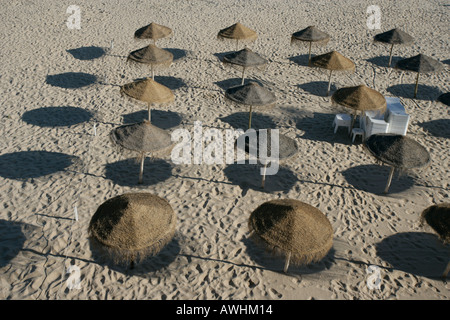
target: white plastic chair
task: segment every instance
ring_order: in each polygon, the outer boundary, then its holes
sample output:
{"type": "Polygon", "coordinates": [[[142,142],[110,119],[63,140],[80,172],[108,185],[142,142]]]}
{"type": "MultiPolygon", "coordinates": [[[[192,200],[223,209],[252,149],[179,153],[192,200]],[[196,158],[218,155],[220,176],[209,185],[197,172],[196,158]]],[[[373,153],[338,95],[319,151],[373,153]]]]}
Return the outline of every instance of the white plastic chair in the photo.
{"type": "Polygon", "coordinates": [[[336,114],[333,122],[334,132],[335,134],[337,131],[338,127],[348,127],[348,132],[350,133],[351,120],[351,116],[347,114],[336,114]]]}

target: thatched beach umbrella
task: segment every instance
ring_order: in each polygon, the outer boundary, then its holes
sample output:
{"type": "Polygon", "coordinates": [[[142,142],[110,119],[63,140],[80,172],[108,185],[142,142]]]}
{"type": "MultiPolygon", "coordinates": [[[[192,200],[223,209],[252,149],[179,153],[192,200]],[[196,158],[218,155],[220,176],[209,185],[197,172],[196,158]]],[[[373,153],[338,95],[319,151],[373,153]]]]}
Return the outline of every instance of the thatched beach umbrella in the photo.
{"type": "Polygon", "coordinates": [[[365,141],[365,145],[369,152],[379,161],[390,166],[391,169],[386,187],[384,193],[388,192],[395,169],[401,170],[405,170],[423,167],[427,165],[430,161],[430,154],[421,144],[410,138],[402,135],[386,133],[372,135],[365,141]]]}
{"type": "Polygon", "coordinates": [[[412,71],[417,72],[416,82],[415,87],[414,94],[414,98],[416,98],[418,86],[419,77],[420,73],[427,73],[438,72],[443,69],[443,64],[437,60],[428,56],[421,54],[414,56],[409,58],[403,59],[397,62],[396,67],[398,69],[406,71],[412,71]]]}
{"type": "Polygon", "coordinates": [[[139,183],[143,183],[143,173],[145,154],[148,153],[157,153],[169,150],[172,146],[171,136],[168,132],[153,125],[148,121],[145,120],[142,122],[124,125],[114,129],[111,131],[110,136],[111,141],[116,145],[127,150],[138,152],[140,155],[140,166],[139,183]]]}
{"type": "Polygon", "coordinates": [[[242,68],[242,86],[244,83],[245,70],[249,68],[258,68],[263,69],[267,64],[269,62],[258,54],[247,48],[241,50],[233,53],[228,54],[223,57],[223,63],[228,64],[234,66],[238,66],[242,68]]]}
{"type": "Polygon", "coordinates": [[[314,26],[308,26],[308,27],[302,30],[296,32],[292,34],[291,39],[291,44],[294,43],[300,42],[304,43],[305,42],[309,43],[309,54],[308,63],[311,64],[311,47],[313,42],[319,44],[326,44],[330,40],[330,36],[326,33],[320,30],[314,26]]]}
{"type": "Polygon", "coordinates": [[[331,77],[333,71],[351,71],[351,72],[355,71],[355,64],[349,59],[345,57],[337,51],[333,51],[320,55],[316,56],[311,59],[311,62],[313,66],[325,69],[330,70],[329,80],[327,92],[327,96],[329,95],[331,83],[331,77]]]}
{"type": "Polygon", "coordinates": [[[448,106],[450,106],[450,92],[446,92],[448,93],[441,94],[437,99],[437,101],[438,101],[448,106]]]}
{"type": "Polygon", "coordinates": [[[159,48],[152,44],[145,47],[134,51],[129,54],[127,60],[149,65],[151,69],[152,78],[154,81],[154,67],[167,67],[171,65],[173,61],[173,54],[163,49],[159,48]]]}
{"type": "Polygon", "coordinates": [[[408,45],[413,43],[414,42],[414,38],[410,35],[403,31],[397,28],[391,30],[378,34],[374,36],[374,40],[375,42],[379,42],[392,45],[391,46],[390,51],[389,62],[388,66],[390,67],[392,59],[392,53],[394,45],[408,45]]]}
{"type": "Polygon", "coordinates": [[[170,89],[150,78],[145,79],[139,80],[123,85],[120,90],[121,94],[123,94],[131,98],[144,102],[148,103],[148,120],[151,121],[151,104],[161,104],[168,103],[174,101],[174,95],[170,89]]]}
{"type": "MultiPolygon", "coordinates": [[[[421,215],[421,220],[422,224],[425,222],[436,232],[443,243],[446,244],[450,243],[450,203],[443,203],[439,204],[433,205],[424,210],[421,215]]],[[[442,275],[442,279],[446,279],[447,275],[450,271],[450,260],[442,275]]]]}
{"type": "Polygon", "coordinates": [[[257,33],[253,30],[249,28],[238,22],[226,28],[222,29],[218,32],[217,38],[222,40],[227,39],[236,41],[236,50],[237,52],[238,48],[239,41],[253,41],[257,39],[257,33]]]}
{"type": "Polygon", "coordinates": [[[252,233],[252,238],[258,242],[262,242],[264,246],[276,253],[286,256],[284,271],[286,273],[291,259],[294,263],[303,264],[307,264],[319,261],[324,258],[332,247],[333,243],[333,230],[330,222],[326,216],[318,209],[301,201],[292,199],[280,199],[266,202],[261,205],[252,212],[248,222],[249,228],[252,233]]]}
{"type": "Polygon", "coordinates": [[[370,110],[380,110],[384,111],[387,107],[387,103],[385,97],[379,92],[364,85],[358,85],[360,86],[346,87],[337,90],[331,97],[332,103],[340,105],[354,110],[350,132],[353,127],[355,120],[357,111],[361,111],[359,112],[370,110]]]}
{"type": "Polygon", "coordinates": [[[172,35],[172,31],[173,30],[168,27],[154,23],[150,23],[150,24],[139,29],[135,32],[134,37],[137,39],[152,39],[154,44],[156,43],[156,40],[164,38],[169,37],[172,35]]]}
{"type": "Polygon", "coordinates": [[[225,95],[226,98],[233,102],[244,105],[248,105],[250,107],[249,114],[249,124],[248,128],[251,129],[252,106],[270,106],[276,103],[276,97],[271,91],[267,89],[255,82],[250,82],[250,83],[243,85],[230,88],[226,90],[225,95]]]}
{"type": "Polygon", "coordinates": [[[176,216],[171,206],[165,199],[149,193],[128,193],[111,198],[100,205],[92,217],[88,228],[89,238],[94,247],[106,251],[109,255],[116,263],[121,262],[129,263],[133,269],[134,263],[147,257],[156,255],[169,243],[175,234],[176,222],[176,216]]]}
{"type": "Polygon", "coordinates": [[[285,160],[297,154],[298,152],[298,146],[295,140],[288,137],[282,134],[279,134],[278,129],[260,129],[255,132],[256,137],[255,141],[252,141],[253,132],[247,132],[239,136],[236,141],[236,147],[255,157],[263,164],[262,180],[261,187],[265,188],[265,182],[267,165],[272,161],[276,161],[285,160]],[[274,155],[270,154],[274,148],[272,144],[272,137],[274,137],[273,142],[277,144],[278,154],[277,159],[273,159],[274,155]],[[260,150],[260,146],[266,146],[266,150],[260,150]],[[253,145],[254,142],[257,145],[253,145]]]}

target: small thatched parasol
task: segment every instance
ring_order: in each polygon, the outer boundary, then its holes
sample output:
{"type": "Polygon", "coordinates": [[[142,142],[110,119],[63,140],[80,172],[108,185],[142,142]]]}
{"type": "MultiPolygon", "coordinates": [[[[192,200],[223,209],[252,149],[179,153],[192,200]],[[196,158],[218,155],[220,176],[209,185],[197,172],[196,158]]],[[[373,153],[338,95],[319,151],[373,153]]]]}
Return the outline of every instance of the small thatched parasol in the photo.
{"type": "Polygon", "coordinates": [[[405,170],[423,167],[427,165],[430,161],[430,156],[428,151],[424,147],[414,140],[408,137],[402,135],[386,133],[380,134],[372,134],[365,142],[365,145],[369,152],[378,160],[392,167],[384,193],[388,192],[395,169],[405,170]]]}
{"type": "Polygon", "coordinates": [[[134,263],[149,256],[153,256],[160,252],[162,248],[168,244],[175,234],[176,222],[176,216],[171,206],[165,199],[149,193],[128,193],[111,198],[100,205],[92,217],[88,228],[89,238],[94,247],[106,251],[115,263],[128,262],[133,269],[134,263]]]}
{"type": "Polygon", "coordinates": [[[242,67],[242,85],[244,84],[244,80],[245,70],[249,68],[258,68],[263,69],[267,64],[269,62],[258,54],[247,48],[241,50],[224,56],[223,61],[224,64],[229,64],[229,65],[242,67]]]}
{"type": "Polygon", "coordinates": [[[139,29],[135,32],[134,37],[137,39],[152,39],[155,45],[156,41],[156,40],[164,38],[169,37],[172,35],[172,29],[169,28],[165,26],[160,25],[156,23],[150,23],[150,24],[139,29]]]}
{"type": "MultiPolygon", "coordinates": [[[[436,232],[445,245],[446,244],[450,243],[450,203],[443,203],[439,204],[433,205],[424,210],[421,215],[421,221],[422,225],[425,222],[436,232]]],[[[450,260],[442,275],[442,279],[446,279],[447,275],[450,271],[450,260]]]]}
{"type": "Polygon", "coordinates": [[[147,78],[142,80],[138,80],[134,82],[123,85],[120,90],[121,94],[125,94],[127,96],[140,101],[148,103],[148,120],[151,121],[151,114],[150,109],[152,104],[161,104],[168,103],[174,101],[174,95],[170,89],[150,78],[147,78]]]}
{"type": "Polygon", "coordinates": [[[331,83],[331,76],[333,71],[351,71],[351,72],[355,71],[355,64],[349,59],[345,57],[337,51],[333,51],[320,55],[316,56],[311,59],[311,62],[313,66],[325,69],[330,70],[329,80],[327,92],[327,96],[329,95],[331,83]]]}
{"type": "Polygon", "coordinates": [[[111,141],[116,145],[122,148],[140,153],[140,166],[139,183],[142,183],[143,179],[143,171],[145,155],[147,153],[151,153],[162,152],[171,148],[172,146],[171,136],[168,132],[153,125],[148,121],[144,120],[143,122],[125,125],[119,127],[111,131],[110,136],[111,141]]]}
{"type": "Polygon", "coordinates": [[[236,50],[237,52],[238,48],[239,41],[253,41],[257,39],[257,34],[254,30],[250,29],[242,24],[238,22],[228,27],[220,30],[218,33],[217,38],[222,40],[225,39],[236,40],[236,50]]]}
{"type": "Polygon", "coordinates": [[[258,158],[263,165],[262,174],[262,188],[266,187],[265,186],[266,168],[270,161],[274,161],[285,160],[297,154],[298,150],[298,146],[295,140],[288,137],[282,134],[279,134],[278,129],[260,129],[255,132],[256,141],[252,141],[253,132],[249,131],[239,136],[236,141],[236,147],[258,158]],[[278,159],[273,159],[274,155],[270,154],[274,149],[272,142],[277,143],[278,159]],[[267,146],[265,151],[260,150],[260,146],[267,146]],[[273,136],[275,141],[271,141],[273,136]]]}
{"type": "Polygon", "coordinates": [[[308,63],[311,64],[311,49],[312,43],[325,44],[330,40],[330,36],[326,33],[318,29],[314,26],[310,26],[302,30],[296,32],[292,34],[291,39],[291,45],[292,43],[301,42],[308,42],[309,44],[309,54],[308,63]]]}
{"type": "Polygon", "coordinates": [[[294,263],[303,264],[307,264],[319,261],[324,258],[332,247],[333,243],[333,230],[331,224],[325,215],[321,211],[314,207],[301,201],[290,199],[280,199],[266,202],[261,205],[252,212],[249,219],[248,224],[253,237],[257,242],[261,242],[275,253],[286,256],[284,271],[286,273],[291,259],[294,263]]]}
{"type": "Polygon", "coordinates": [[[437,101],[438,101],[448,106],[450,106],[450,92],[446,92],[448,93],[441,94],[437,99],[437,101]]]}
{"type": "Polygon", "coordinates": [[[394,44],[395,45],[406,45],[411,44],[414,42],[414,38],[410,35],[403,31],[397,28],[378,34],[374,36],[374,41],[389,44],[391,45],[390,51],[389,62],[388,66],[390,67],[392,59],[392,53],[394,44]]]}
{"type": "Polygon", "coordinates": [[[332,95],[331,99],[333,104],[340,105],[354,110],[350,132],[353,127],[355,120],[357,111],[378,110],[384,111],[387,107],[387,103],[385,97],[379,92],[364,85],[358,85],[360,86],[347,87],[339,89],[332,95]]]}
{"type": "Polygon", "coordinates": [[[250,106],[249,115],[249,130],[251,126],[252,106],[270,106],[276,103],[276,97],[271,91],[267,89],[255,82],[251,82],[244,85],[234,87],[227,89],[225,93],[225,97],[231,101],[235,102],[239,104],[246,105],[250,106]]]}
{"type": "Polygon", "coordinates": [[[418,84],[419,78],[420,73],[425,73],[438,72],[443,69],[443,64],[437,60],[422,54],[420,54],[413,57],[403,59],[397,62],[396,67],[398,69],[408,71],[412,71],[417,72],[416,82],[415,86],[414,95],[415,99],[417,95],[418,84]]]}
{"type": "Polygon", "coordinates": [[[154,67],[167,67],[171,65],[173,61],[173,54],[163,49],[159,48],[152,44],[145,47],[134,51],[129,54],[127,60],[150,65],[152,77],[154,81],[154,67]]]}

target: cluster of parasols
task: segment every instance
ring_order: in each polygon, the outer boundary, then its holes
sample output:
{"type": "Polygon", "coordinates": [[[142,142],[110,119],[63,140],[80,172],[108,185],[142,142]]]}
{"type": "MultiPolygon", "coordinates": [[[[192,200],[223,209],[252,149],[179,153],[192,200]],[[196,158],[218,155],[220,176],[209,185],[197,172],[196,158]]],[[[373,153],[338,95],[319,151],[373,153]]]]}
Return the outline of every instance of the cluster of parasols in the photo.
{"type": "MultiPolygon", "coordinates": [[[[127,262],[132,268],[136,262],[159,252],[170,242],[176,231],[176,214],[167,200],[149,193],[142,192],[123,194],[110,199],[100,205],[91,219],[89,227],[90,239],[95,248],[105,249],[115,262],[127,262]]],[[[256,208],[249,217],[248,224],[253,239],[285,257],[284,273],[288,271],[289,263],[307,264],[322,260],[333,246],[333,229],[326,215],[313,206],[295,199],[281,199],[266,202],[256,208]]],[[[145,153],[163,152],[172,146],[171,137],[168,132],[151,124],[151,105],[173,102],[174,96],[170,89],[154,80],[155,68],[169,66],[173,60],[172,52],[156,47],[156,40],[172,35],[172,29],[154,23],[135,31],[135,38],[153,40],[153,44],[130,53],[127,60],[150,65],[152,76],[121,86],[121,94],[148,104],[148,120],[121,126],[112,130],[110,136],[112,142],[119,146],[139,153],[141,162],[138,182],[142,184],[145,153]]],[[[415,141],[405,136],[389,134],[373,134],[365,142],[366,147],[377,159],[392,167],[385,193],[387,192],[395,168],[404,169],[425,166],[431,159],[426,149],[415,141]]],[[[223,56],[223,63],[242,68],[242,84],[226,90],[225,97],[232,102],[250,106],[248,128],[251,128],[252,106],[272,106],[276,101],[275,95],[269,90],[254,82],[244,83],[246,68],[264,68],[268,61],[247,48],[223,56]]],[[[329,94],[332,72],[340,70],[355,70],[355,64],[349,59],[335,51],[311,58],[311,43],[327,43],[331,36],[311,26],[292,35],[291,42],[301,41],[309,43],[309,65],[330,70],[329,83],[327,95],[329,94]]],[[[365,85],[338,89],[331,98],[333,102],[358,111],[386,109],[386,101],[383,95],[365,85]]],[[[450,242],[450,204],[432,205],[422,212],[422,220],[428,223],[439,235],[444,242],[450,242]]],[[[397,68],[421,72],[437,71],[440,67],[439,62],[423,54],[397,62],[397,68]]],[[[241,24],[237,23],[219,31],[218,38],[236,41],[237,50],[240,41],[254,41],[257,37],[257,33],[241,24]]],[[[394,29],[374,37],[376,41],[391,44],[389,64],[391,63],[393,45],[412,43],[412,37],[400,30],[394,29]]],[[[285,159],[297,153],[297,146],[294,140],[279,134],[279,159],[285,159]]],[[[449,273],[450,261],[443,275],[449,273]]],[[[266,140],[270,141],[270,129],[266,140]]],[[[268,162],[259,160],[266,166],[268,162]]]]}

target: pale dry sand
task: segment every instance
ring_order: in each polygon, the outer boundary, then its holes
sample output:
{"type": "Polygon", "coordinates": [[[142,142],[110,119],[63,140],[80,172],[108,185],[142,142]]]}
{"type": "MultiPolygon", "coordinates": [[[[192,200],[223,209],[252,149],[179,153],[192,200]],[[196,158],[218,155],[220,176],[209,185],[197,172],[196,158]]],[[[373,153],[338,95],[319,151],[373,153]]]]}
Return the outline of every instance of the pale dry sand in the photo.
{"type": "Polygon", "coordinates": [[[449,285],[438,279],[449,258],[449,248],[444,246],[430,229],[419,226],[419,216],[422,210],[434,203],[449,202],[449,108],[434,101],[439,94],[449,91],[448,59],[449,47],[448,30],[449,4],[442,0],[375,1],[382,11],[381,32],[398,26],[415,37],[415,45],[394,49],[394,64],[399,58],[424,53],[446,63],[443,72],[421,76],[418,99],[412,99],[415,74],[385,68],[389,48],[372,42],[373,36],[381,31],[366,28],[367,8],[373,1],[226,1],[137,1],[89,1],[80,3],[82,18],[80,30],[68,30],[66,9],[73,1],[17,1],[3,2],[0,16],[1,102],[0,201],[0,299],[407,299],[450,299],[449,285]],[[239,82],[240,72],[221,66],[217,55],[235,49],[235,44],[216,40],[216,32],[238,21],[258,32],[259,38],[248,46],[271,62],[264,72],[249,72],[248,77],[258,81],[275,92],[279,102],[273,109],[254,114],[253,123],[258,128],[279,128],[282,134],[297,140],[300,153],[285,162],[278,175],[267,178],[265,191],[260,190],[257,167],[230,165],[174,165],[169,158],[145,162],[144,186],[137,186],[138,166],[130,156],[117,153],[108,140],[109,131],[122,123],[136,121],[146,116],[145,106],[125,100],[119,93],[119,86],[150,74],[148,68],[125,63],[128,53],[147,44],[133,38],[134,31],[152,21],[168,26],[174,30],[173,38],[161,40],[157,44],[172,51],[177,59],[170,68],[156,73],[156,80],[172,89],[176,97],[174,104],[154,110],[154,122],[171,131],[180,126],[191,130],[194,120],[202,121],[204,128],[245,128],[248,109],[236,107],[224,101],[224,89],[239,82]],[[336,50],[356,62],[356,73],[333,76],[333,89],[363,83],[388,96],[399,96],[411,115],[408,135],[426,147],[432,158],[429,168],[394,178],[390,195],[382,195],[389,169],[377,165],[364,151],[360,139],[353,145],[342,128],[335,136],[331,125],[336,111],[326,96],[327,73],[304,66],[308,47],[290,46],[290,34],[313,24],[333,37],[325,47],[313,47],[313,55],[336,50]],[[92,253],[87,238],[87,225],[99,205],[113,196],[132,191],[152,192],[168,200],[178,216],[177,232],[172,242],[157,256],[137,266],[133,272],[113,265],[92,253]],[[291,266],[287,275],[282,272],[284,260],[272,257],[249,240],[247,222],[250,212],[263,202],[274,198],[294,198],[316,206],[329,218],[334,230],[334,248],[322,262],[306,267],[291,266]],[[380,268],[381,289],[369,290],[367,267],[373,264],[380,268]],[[68,289],[69,275],[63,272],[72,263],[80,268],[80,289],[68,289]],[[112,39],[114,50],[101,55],[112,39]],[[74,205],[78,209],[79,221],[74,221],[74,205]],[[94,123],[97,127],[97,136],[92,135],[94,123]]]}

